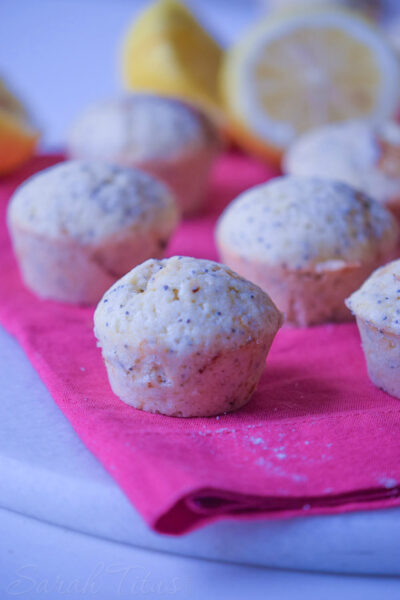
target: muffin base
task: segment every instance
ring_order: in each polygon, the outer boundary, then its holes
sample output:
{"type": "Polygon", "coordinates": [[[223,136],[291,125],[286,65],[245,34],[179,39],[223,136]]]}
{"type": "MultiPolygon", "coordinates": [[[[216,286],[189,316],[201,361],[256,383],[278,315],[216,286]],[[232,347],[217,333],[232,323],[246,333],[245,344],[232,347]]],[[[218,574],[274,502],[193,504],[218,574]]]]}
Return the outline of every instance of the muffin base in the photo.
{"type": "Polygon", "coordinates": [[[328,322],[340,322],[353,320],[351,313],[344,304],[344,300],[362,284],[372,271],[386,260],[380,261],[363,265],[344,265],[337,268],[328,268],[324,270],[306,271],[302,270],[296,271],[280,267],[272,267],[264,263],[242,258],[225,248],[220,247],[220,254],[223,262],[233,270],[261,287],[272,299],[276,305],[285,315],[285,323],[303,327],[328,322]]]}
{"type": "Polygon", "coordinates": [[[85,246],[71,239],[52,239],[29,232],[13,224],[12,229],[12,239],[24,284],[41,298],[85,305],[95,304],[113,283],[132,268],[150,257],[161,258],[167,241],[143,235],[116,236],[97,246],[85,246]]]}
{"type": "Polygon", "coordinates": [[[395,397],[400,399],[400,336],[388,333],[378,328],[359,317],[356,317],[357,323],[360,333],[368,371],[371,381],[378,387],[395,397]]]}
{"type": "Polygon", "coordinates": [[[215,354],[194,353],[181,358],[174,354],[154,352],[154,350],[141,348],[139,356],[125,348],[122,357],[112,348],[103,348],[103,353],[110,383],[113,391],[122,401],[138,409],[153,413],[177,417],[206,417],[236,410],[247,403],[255,390],[265,366],[265,360],[274,336],[266,343],[252,342],[233,351],[215,354]],[[128,360],[130,354],[137,358],[128,360]]]}
{"type": "Polygon", "coordinates": [[[211,147],[191,153],[167,160],[151,161],[141,162],[132,166],[138,167],[162,181],[171,189],[176,199],[179,208],[184,216],[189,216],[198,213],[204,206],[206,198],[206,193],[209,181],[209,173],[217,151],[211,147]]]}

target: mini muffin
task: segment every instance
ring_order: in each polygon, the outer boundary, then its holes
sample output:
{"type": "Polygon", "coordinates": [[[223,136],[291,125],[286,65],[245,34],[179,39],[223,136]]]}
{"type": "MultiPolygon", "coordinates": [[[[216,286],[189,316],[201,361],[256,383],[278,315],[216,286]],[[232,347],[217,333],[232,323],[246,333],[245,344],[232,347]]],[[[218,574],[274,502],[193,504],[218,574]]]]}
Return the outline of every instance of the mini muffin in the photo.
{"type": "Polygon", "coordinates": [[[210,168],[218,151],[219,145],[216,130],[202,113],[175,99],[144,94],[136,94],[128,97],[100,103],[89,108],[80,116],[73,126],[69,138],[69,153],[73,158],[102,160],[125,166],[138,167],[152,174],[168,184],[175,194],[180,208],[185,215],[197,212],[203,206],[210,168]]]}
{"type": "Polygon", "coordinates": [[[345,123],[328,125],[303,135],[291,146],[283,160],[283,168],[286,173],[294,175],[324,177],[341,181],[363,191],[381,203],[394,213],[400,222],[400,125],[394,122],[387,122],[380,126],[354,121],[345,123]]]}
{"type": "Polygon", "coordinates": [[[343,301],[379,265],[394,257],[398,234],[398,229],[395,219],[382,205],[345,184],[325,179],[285,176],[255,187],[242,194],[226,208],[217,225],[216,236],[221,258],[224,263],[268,292],[289,323],[304,326],[326,322],[348,320],[351,316],[343,301]]]}
{"type": "Polygon", "coordinates": [[[161,257],[169,239],[178,221],[178,211],[170,191],[160,182],[146,173],[137,170],[93,162],[70,161],[48,168],[33,176],[18,188],[11,200],[8,210],[8,224],[14,248],[25,284],[40,297],[66,302],[86,304],[96,303],[111,285],[134,266],[151,257],[161,257]]]}
{"type": "Polygon", "coordinates": [[[94,316],[95,334],[102,351],[112,389],[120,399],[134,407],[149,412],[181,417],[209,416],[238,409],[248,402],[264,369],[266,357],[275,335],[281,324],[281,315],[269,297],[257,286],[243,279],[226,267],[212,261],[183,257],[174,257],[162,260],[149,260],[133,269],[108,290],[98,305],[94,316]]]}
{"type": "Polygon", "coordinates": [[[395,397],[400,398],[400,260],[396,260],[376,270],[365,282],[361,287],[346,300],[346,304],[355,315],[361,336],[363,349],[365,354],[369,375],[373,383],[395,397]]]}

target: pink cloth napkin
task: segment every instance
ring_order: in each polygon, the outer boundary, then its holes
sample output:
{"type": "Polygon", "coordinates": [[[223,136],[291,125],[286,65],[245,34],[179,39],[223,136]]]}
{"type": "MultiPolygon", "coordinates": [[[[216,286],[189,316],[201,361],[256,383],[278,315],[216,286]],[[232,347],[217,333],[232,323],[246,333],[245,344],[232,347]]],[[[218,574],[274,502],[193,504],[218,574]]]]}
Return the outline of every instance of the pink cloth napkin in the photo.
{"type": "MultiPolygon", "coordinates": [[[[375,388],[368,379],[358,333],[355,324],[329,325],[307,329],[284,329],[279,332],[269,355],[265,372],[255,395],[246,407],[233,414],[205,419],[178,419],[143,413],[124,404],[111,392],[103,363],[92,332],[93,310],[39,300],[22,285],[10,245],[5,223],[5,211],[8,198],[18,183],[31,173],[57,161],[61,157],[39,157],[20,173],[0,182],[0,253],[1,273],[0,322],[17,338],[61,409],[85,444],[100,460],[150,526],[160,533],[182,534],[211,521],[223,518],[273,518],[394,506],[400,504],[400,401],[375,388]]],[[[211,207],[205,216],[183,223],[168,249],[169,254],[182,254],[217,259],[213,238],[213,224],[222,207],[242,190],[271,176],[267,168],[239,154],[231,154],[221,158],[216,167],[209,199],[211,207]]]]}

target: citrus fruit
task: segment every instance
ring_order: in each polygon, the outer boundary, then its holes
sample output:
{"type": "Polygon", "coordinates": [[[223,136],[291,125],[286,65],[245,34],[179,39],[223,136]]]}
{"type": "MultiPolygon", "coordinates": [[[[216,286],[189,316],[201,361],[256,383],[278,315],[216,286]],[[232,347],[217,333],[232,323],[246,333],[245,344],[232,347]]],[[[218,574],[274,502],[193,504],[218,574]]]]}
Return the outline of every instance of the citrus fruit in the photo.
{"type": "Polygon", "coordinates": [[[178,97],[193,103],[216,117],[221,118],[218,94],[218,75],[223,52],[218,44],[196,20],[185,6],[176,0],[159,0],[143,11],[128,31],[123,42],[122,53],[122,77],[126,89],[149,91],[165,95],[178,97]]]}
{"type": "Polygon", "coordinates": [[[0,175],[5,175],[13,171],[21,165],[33,155],[38,139],[38,133],[30,126],[27,114],[23,106],[15,96],[9,91],[4,82],[0,79],[0,175]]]}
{"type": "Polygon", "coordinates": [[[239,143],[254,153],[278,161],[286,147],[302,132],[331,122],[361,119],[376,122],[383,121],[395,112],[399,101],[400,78],[398,59],[378,30],[361,18],[347,11],[321,9],[304,12],[278,13],[262,21],[254,27],[226,54],[221,73],[221,93],[228,116],[232,133],[239,143]]]}

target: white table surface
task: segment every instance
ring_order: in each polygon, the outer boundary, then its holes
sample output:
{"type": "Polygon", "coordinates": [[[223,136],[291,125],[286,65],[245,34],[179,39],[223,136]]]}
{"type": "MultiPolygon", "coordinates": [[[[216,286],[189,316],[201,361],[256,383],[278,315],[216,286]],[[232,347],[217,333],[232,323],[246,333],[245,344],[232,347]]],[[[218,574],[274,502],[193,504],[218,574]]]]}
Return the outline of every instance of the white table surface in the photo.
{"type": "MultiPolygon", "coordinates": [[[[210,526],[181,538],[162,537],[151,532],[95,458],[87,451],[56,406],[18,345],[0,329],[0,380],[2,384],[0,413],[0,599],[16,596],[24,598],[86,598],[176,597],[190,600],[200,598],[330,599],[342,598],[370,600],[400,597],[400,580],[387,576],[400,573],[400,513],[398,509],[282,521],[243,523],[225,522],[210,526]],[[386,577],[362,577],[273,570],[264,566],[360,573],[380,573],[386,577]],[[220,560],[239,562],[242,566],[226,564],[220,560]],[[265,565],[259,569],[250,564],[265,565]]],[[[66,131],[73,118],[88,102],[117,93],[119,86],[116,68],[117,42],[130,19],[147,2],[140,0],[1,0],[0,5],[0,70],[28,100],[43,131],[44,148],[62,146],[66,131]]],[[[262,1],[191,0],[190,4],[224,42],[228,42],[257,15],[262,1]]]]}

